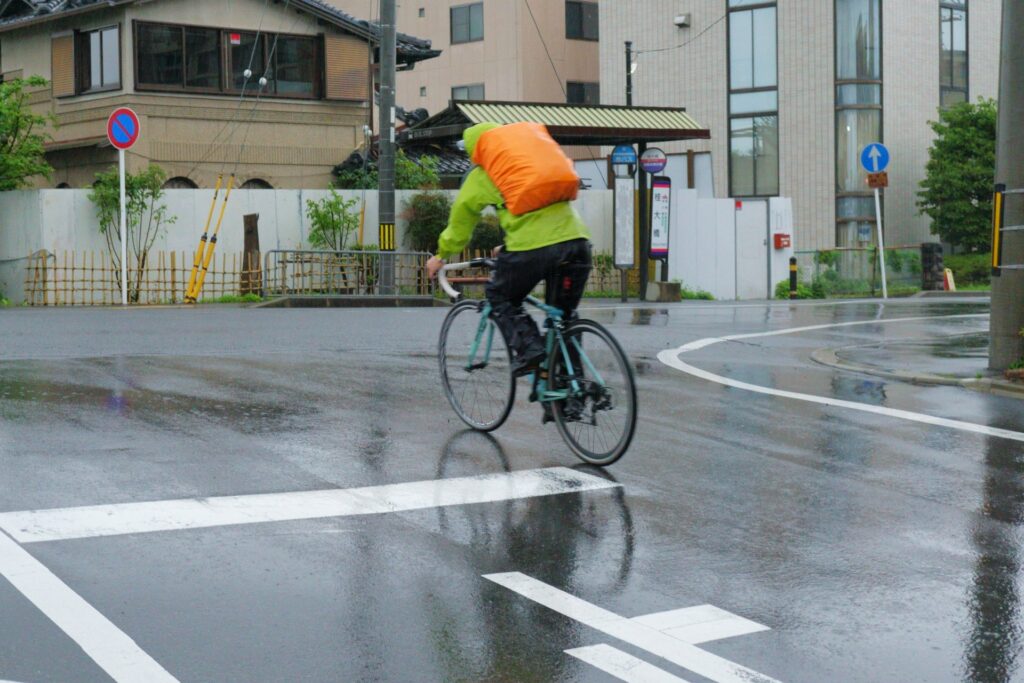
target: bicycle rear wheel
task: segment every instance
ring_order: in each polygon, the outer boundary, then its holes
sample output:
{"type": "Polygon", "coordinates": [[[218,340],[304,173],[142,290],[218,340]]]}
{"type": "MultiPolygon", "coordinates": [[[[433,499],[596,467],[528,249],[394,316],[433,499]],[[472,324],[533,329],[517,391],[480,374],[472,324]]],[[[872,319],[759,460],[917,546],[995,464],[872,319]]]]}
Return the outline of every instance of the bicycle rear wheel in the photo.
{"type": "Polygon", "coordinates": [[[482,302],[464,301],[455,305],[447,316],[442,327],[439,342],[439,363],[443,387],[448,400],[461,420],[474,429],[481,431],[493,431],[502,425],[510,413],[515,397],[515,382],[511,370],[511,353],[502,332],[492,320],[481,315],[482,302]]]}
{"type": "Polygon", "coordinates": [[[626,452],[634,435],[637,417],[637,399],[633,369],[615,338],[597,322],[580,319],[568,324],[563,333],[573,367],[570,373],[562,350],[555,347],[549,360],[550,375],[552,388],[571,392],[568,399],[553,402],[553,413],[559,433],[575,454],[587,463],[599,466],[611,465],[626,452]]]}

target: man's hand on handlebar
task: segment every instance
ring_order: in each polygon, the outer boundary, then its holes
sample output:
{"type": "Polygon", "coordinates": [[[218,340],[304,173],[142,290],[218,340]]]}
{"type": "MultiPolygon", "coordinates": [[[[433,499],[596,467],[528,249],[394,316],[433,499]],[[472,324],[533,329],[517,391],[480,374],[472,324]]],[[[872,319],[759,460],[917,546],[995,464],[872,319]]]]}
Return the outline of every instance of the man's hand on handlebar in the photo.
{"type": "Polygon", "coordinates": [[[433,280],[438,272],[445,264],[445,260],[437,256],[433,256],[426,262],[426,268],[429,280],[433,280]]]}

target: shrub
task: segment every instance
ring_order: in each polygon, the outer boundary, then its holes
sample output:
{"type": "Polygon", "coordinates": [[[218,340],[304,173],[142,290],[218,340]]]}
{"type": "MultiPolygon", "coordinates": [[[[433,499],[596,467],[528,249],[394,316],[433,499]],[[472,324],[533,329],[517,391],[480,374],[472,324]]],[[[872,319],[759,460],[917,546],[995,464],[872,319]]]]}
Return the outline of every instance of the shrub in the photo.
{"type": "Polygon", "coordinates": [[[944,265],[953,271],[957,284],[989,284],[991,275],[991,253],[973,253],[945,256],[944,265]]]}
{"type": "MultiPolygon", "coordinates": [[[[824,294],[817,296],[810,286],[800,282],[798,277],[797,294],[797,299],[803,299],[824,298],[824,294]]],[[[775,290],[775,299],[790,299],[790,284],[788,278],[777,283],[775,290]]]]}
{"type": "Polygon", "coordinates": [[[484,250],[489,251],[495,247],[502,244],[504,239],[504,233],[500,226],[499,218],[496,215],[491,214],[482,216],[475,228],[470,242],[468,248],[475,250],[484,250]]]}
{"type": "MultiPolygon", "coordinates": [[[[415,161],[408,158],[402,150],[398,150],[395,160],[395,189],[433,189],[440,186],[440,178],[436,170],[438,162],[436,157],[424,156],[415,161]]],[[[332,184],[339,189],[378,189],[378,171],[376,162],[367,162],[363,166],[353,167],[342,164],[334,168],[335,179],[332,184]]]]}
{"type": "Polygon", "coordinates": [[[407,222],[407,229],[405,237],[406,246],[415,251],[432,252],[436,251],[439,236],[447,224],[451,208],[451,200],[445,192],[430,191],[414,195],[404,204],[402,216],[407,222]]]}
{"type": "Polygon", "coordinates": [[[688,289],[685,285],[681,285],[680,292],[680,296],[681,300],[714,300],[714,296],[710,292],[699,289],[688,289]]]}
{"type": "MultiPolygon", "coordinates": [[[[151,165],[139,173],[126,173],[126,214],[127,252],[129,257],[133,257],[136,268],[128,282],[128,299],[137,304],[150,251],[157,238],[166,227],[176,222],[176,217],[167,215],[167,208],[163,201],[163,186],[167,175],[159,166],[151,165]]],[[[100,231],[104,236],[119,282],[121,265],[120,252],[120,184],[119,169],[113,168],[99,174],[88,196],[97,209],[100,231]]],[[[129,259],[129,271],[132,264],[129,259]]]]}
{"type": "Polygon", "coordinates": [[[350,210],[357,204],[357,199],[346,200],[332,189],[330,195],[317,202],[308,199],[306,214],[312,225],[309,235],[310,244],[318,248],[340,251],[345,249],[349,236],[358,229],[359,214],[350,210]]]}

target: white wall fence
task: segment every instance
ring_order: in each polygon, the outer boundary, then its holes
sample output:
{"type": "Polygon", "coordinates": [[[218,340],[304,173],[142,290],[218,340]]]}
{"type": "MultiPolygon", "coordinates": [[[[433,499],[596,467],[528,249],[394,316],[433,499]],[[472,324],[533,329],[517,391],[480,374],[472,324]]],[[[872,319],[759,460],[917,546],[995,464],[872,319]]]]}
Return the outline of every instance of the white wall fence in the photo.
{"type": "MultiPolygon", "coordinates": [[[[106,239],[100,232],[95,207],[88,197],[88,190],[32,190],[0,193],[0,291],[16,303],[23,300],[28,255],[43,249],[58,254],[65,252],[106,252],[106,239]]],[[[310,221],[306,216],[306,201],[318,201],[330,194],[328,190],[234,190],[229,200],[217,245],[217,253],[237,254],[244,250],[243,215],[259,214],[260,250],[309,248],[310,221]]],[[[167,190],[163,196],[169,215],[176,218],[175,223],[163,229],[152,247],[155,252],[194,252],[204,227],[213,197],[213,190],[167,190]]],[[[575,205],[592,232],[595,250],[609,252],[611,245],[613,198],[609,190],[582,192],[575,205]]],[[[378,204],[376,191],[338,191],[347,199],[357,199],[356,212],[365,204],[364,244],[377,244],[378,204]]],[[[403,205],[416,191],[397,191],[396,237],[399,249],[403,248],[407,222],[401,217],[403,205]]]]}

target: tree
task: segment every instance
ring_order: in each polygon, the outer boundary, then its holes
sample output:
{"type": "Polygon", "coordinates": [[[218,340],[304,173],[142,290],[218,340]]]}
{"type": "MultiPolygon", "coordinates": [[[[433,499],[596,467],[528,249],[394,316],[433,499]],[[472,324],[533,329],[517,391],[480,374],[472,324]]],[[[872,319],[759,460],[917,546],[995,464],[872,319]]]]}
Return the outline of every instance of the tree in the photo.
{"type": "Polygon", "coordinates": [[[332,189],[331,194],[318,202],[307,200],[307,209],[306,214],[312,225],[309,235],[310,244],[317,248],[341,251],[345,249],[349,236],[358,229],[359,221],[358,212],[351,211],[358,201],[354,199],[346,200],[332,189]]]}
{"type": "Polygon", "coordinates": [[[0,191],[13,190],[28,185],[31,177],[39,175],[49,178],[53,168],[45,160],[44,144],[52,138],[46,130],[47,125],[53,123],[53,116],[33,113],[28,107],[29,94],[25,89],[44,87],[49,83],[41,77],[34,76],[27,79],[17,79],[7,82],[0,82],[0,191]]]}
{"type": "Polygon", "coordinates": [[[432,191],[414,194],[405,204],[402,216],[407,222],[407,231],[405,237],[406,244],[411,250],[423,252],[436,252],[438,239],[447,224],[452,204],[451,200],[445,192],[432,191]]]}
{"type": "MultiPolygon", "coordinates": [[[[131,272],[129,257],[129,301],[137,303],[146,269],[149,252],[162,229],[176,222],[176,217],[167,217],[167,207],[162,201],[166,173],[158,166],[152,165],[140,173],[126,173],[126,220],[127,252],[137,265],[136,271],[131,272]]],[[[117,277],[120,278],[120,205],[119,172],[116,167],[97,175],[97,179],[88,197],[97,207],[100,232],[104,235],[117,277]]]]}
{"type": "Polygon", "coordinates": [[[917,205],[921,213],[932,218],[932,232],[953,245],[970,250],[986,250],[991,248],[991,230],[992,198],[995,166],[996,102],[990,99],[971,103],[961,103],[940,112],[939,121],[929,123],[937,135],[930,150],[925,179],[921,182],[917,205]]]}
{"type": "MultiPolygon", "coordinates": [[[[440,179],[436,170],[438,162],[436,157],[428,156],[421,157],[418,162],[408,158],[402,150],[398,150],[395,162],[395,189],[437,189],[440,185],[440,179]]],[[[357,161],[351,156],[350,160],[334,168],[335,177],[334,186],[339,189],[378,189],[378,173],[376,163],[357,161]]]]}

